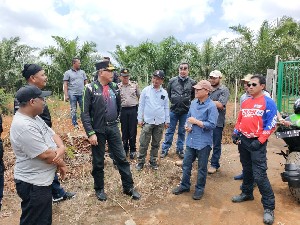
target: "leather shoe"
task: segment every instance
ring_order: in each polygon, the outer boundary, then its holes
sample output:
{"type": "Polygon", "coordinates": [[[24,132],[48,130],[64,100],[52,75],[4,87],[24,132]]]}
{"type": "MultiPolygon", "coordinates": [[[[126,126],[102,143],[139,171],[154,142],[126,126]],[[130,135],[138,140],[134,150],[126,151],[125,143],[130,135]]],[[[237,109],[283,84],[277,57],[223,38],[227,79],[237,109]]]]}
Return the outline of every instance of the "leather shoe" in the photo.
{"type": "Polygon", "coordinates": [[[175,153],[180,157],[178,158],[182,159],[184,158],[184,152],[183,151],[179,151],[175,153]]]}
{"type": "Polygon", "coordinates": [[[254,200],[254,196],[252,195],[248,195],[244,193],[239,194],[241,195],[233,196],[232,198],[232,202],[237,203],[246,201],[250,200],[254,200]]]}
{"type": "Polygon", "coordinates": [[[135,200],[139,200],[141,197],[140,193],[138,192],[133,188],[129,190],[124,190],[123,193],[127,195],[131,196],[131,198],[135,200]]]}
{"type": "Polygon", "coordinates": [[[264,211],[263,222],[266,224],[273,224],[274,220],[274,211],[269,209],[265,209],[264,211]]]}
{"type": "Polygon", "coordinates": [[[185,189],[180,185],[176,187],[172,190],[172,193],[175,195],[179,195],[185,192],[189,192],[191,190],[189,189],[185,189]]]}
{"type": "Polygon", "coordinates": [[[203,192],[199,190],[195,190],[194,194],[192,198],[195,200],[200,200],[203,196],[204,193],[203,192]]]}
{"type": "Polygon", "coordinates": [[[103,189],[96,191],[96,195],[98,199],[98,200],[102,201],[106,201],[107,200],[107,196],[105,192],[104,193],[104,189],[103,189]]]}
{"type": "Polygon", "coordinates": [[[137,171],[141,171],[143,169],[144,165],[144,163],[138,163],[135,168],[136,168],[137,171]]]}
{"type": "Polygon", "coordinates": [[[243,180],[243,173],[240,174],[235,176],[234,175],[234,180],[243,180]]]}

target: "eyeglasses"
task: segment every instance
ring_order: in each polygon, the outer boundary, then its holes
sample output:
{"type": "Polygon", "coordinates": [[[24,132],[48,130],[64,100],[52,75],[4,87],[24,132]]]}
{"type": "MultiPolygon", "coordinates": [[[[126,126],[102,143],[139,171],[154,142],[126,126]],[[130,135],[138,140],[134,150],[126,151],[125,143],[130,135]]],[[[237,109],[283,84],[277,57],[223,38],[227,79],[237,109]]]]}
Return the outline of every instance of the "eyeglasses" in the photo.
{"type": "Polygon", "coordinates": [[[187,70],[189,68],[187,67],[179,67],[180,70],[187,70]]]}
{"type": "Polygon", "coordinates": [[[204,89],[205,88],[200,88],[202,89],[195,89],[196,93],[197,92],[204,89]]]}
{"type": "Polygon", "coordinates": [[[250,87],[251,87],[251,84],[254,88],[255,87],[259,84],[255,83],[248,83],[247,86],[250,87]]]}

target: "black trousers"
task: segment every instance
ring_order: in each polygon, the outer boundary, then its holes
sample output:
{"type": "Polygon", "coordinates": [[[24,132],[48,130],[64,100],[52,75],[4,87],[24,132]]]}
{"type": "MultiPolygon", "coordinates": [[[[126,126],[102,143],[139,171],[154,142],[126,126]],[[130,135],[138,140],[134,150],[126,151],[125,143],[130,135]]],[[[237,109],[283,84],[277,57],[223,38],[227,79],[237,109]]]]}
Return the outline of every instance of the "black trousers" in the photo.
{"type": "Polygon", "coordinates": [[[121,124],[122,138],[123,146],[126,153],[127,155],[128,153],[130,148],[130,152],[136,152],[136,146],[137,126],[137,122],[138,124],[137,117],[137,106],[132,106],[134,107],[122,107],[121,112],[120,120],[121,124]]]}
{"type": "Polygon", "coordinates": [[[106,140],[108,143],[108,147],[115,161],[121,177],[123,189],[129,191],[133,186],[133,182],[132,175],[130,169],[130,165],[126,158],[125,152],[123,148],[120,131],[117,123],[109,126],[107,124],[105,127],[105,133],[96,133],[98,144],[97,146],[92,146],[92,162],[93,166],[92,173],[94,180],[94,187],[95,191],[100,190],[104,188],[104,160],[105,148],[106,140]]]}
{"type": "Polygon", "coordinates": [[[21,204],[22,212],[20,219],[20,225],[48,225],[52,224],[52,200],[51,185],[47,186],[38,186],[19,180],[15,180],[17,193],[22,200],[21,204]]]}

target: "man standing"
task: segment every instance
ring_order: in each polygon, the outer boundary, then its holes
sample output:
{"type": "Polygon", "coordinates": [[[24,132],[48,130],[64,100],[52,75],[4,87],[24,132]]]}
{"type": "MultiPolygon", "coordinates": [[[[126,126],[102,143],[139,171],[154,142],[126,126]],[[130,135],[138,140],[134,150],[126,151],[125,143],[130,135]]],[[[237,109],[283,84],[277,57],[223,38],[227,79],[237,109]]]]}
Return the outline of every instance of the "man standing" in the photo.
{"type": "Polygon", "coordinates": [[[218,111],[215,104],[213,102],[209,97],[209,93],[212,88],[210,83],[206,80],[201,80],[198,84],[194,86],[195,90],[195,98],[192,102],[187,116],[188,117],[185,129],[188,133],[186,144],[186,151],[184,157],[182,169],[183,173],[182,178],[180,185],[173,189],[173,194],[178,195],[184,192],[189,192],[191,184],[190,183],[191,172],[193,163],[197,157],[198,161],[198,170],[197,181],[195,187],[195,191],[193,197],[194,200],[199,200],[203,197],[206,182],[208,158],[210,153],[213,140],[212,139],[212,134],[217,122],[218,115],[218,111]]]}
{"type": "Polygon", "coordinates": [[[150,164],[151,168],[155,170],[158,169],[157,162],[158,151],[162,137],[164,128],[168,128],[170,122],[169,109],[169,101],[167,91],[161,87],[165,76],[163,70],[157,70],[153,73],[152,80],[152,84],[144,88],[141,94],[138,111],[138,123],[142,128],[140,139],[140,146],[138,158],[138,163],[136,166],[136,170],[141,170],[144,166],[148,148],[151,139],[152,137],[150,156],[150,164]]]}
{"type": "Polygon", "coordinates": [[[17,99],[21,106],[13,118],[10,131],[10,139],[13,150],[16,157],[16,161],[14,169],[14,176],[17,193],[22,200],[21,204],[22,212],[20,219],[20,225],[35,224],[52,224],[52,203],[51,184],[53,180],[56,169],[58,168],[63,180],[65,176],[67,168],[63,158],[65,147],[61,139],[38,115],[43,112],[45,103],[43,99],[52,93],[48,91],[42,91],[37,87],[30,84],[19,89],[16,94],[17,99]]]}
{"type": "Polygon", "coordinates": [[[219,114],[217,123],[216,127],[213,131],[213,151],[211,159],[211,164],[208,170],[208,173],[211,174],[215,173],[219,168],[220,166],[219,162],[221,154],[221,148],[222,134],[225,123],[226,105],[228,101],[229,97],[229,91],[227,87],[222,84],[221,85],[222,74],[219,70],[215,70],[210,73],[209,78],[209,82],[210,82],[213,89],[210,95],[211,100],[216,104],[219,114]]]}
{"type": "Polygon", "coordinates": [[[179,66],[179,75],[170,79],[167,89],[168,95],[171,102],[170,113],[170,124],[165,134],[165,139],[162,145],[161,159],[162,158],[166,157],[171,146],[173,141],[173,138],[177,124],[178,122],[178,137],[176,145],[176,152],[178,156],[182,159],[184,155],[184,151],[185,131],[184,125],[186,121],[187,115],[191,101],[194,97],[194,89],[191,87],[197,83],[188,76],[189,72],[189,63],[181,63],[179,66]]]}
{"type": "Polygon", "coordinates": [[[261,201],[264,208],[264,216],[263,220],[265,224],[272,224],[274,220],[275,198],[273,191],[266,173],[267,167],[266,147],[268,138],[275,129],[277,117],[277,111],[275,102],[270,98],[264,95],[263,91],[267,82],[264,77],[260,75],[253,75],[248,85],[248,92],[252,97],[243,102],[238,117],[232,137],[233,143],[238,144],[238,149],[240,153],[240,159],[243,169],[243,173],[242,194],[232,197],[232,202],[241,202],[254,199],[253,194],[253,183],[256,182],[260,193],[262,197],[261,201]]]}
{"type": "Polygon", "coordinates": [[[70,70],[66,71],[63,78],[64,84],[64,91],[65,101],[70,101],[72,123],[75,129],[79,129],[78,123],[77,120],[77,101],[81,110],[82,108],[82,94],[84,87],[84,86],[87,82],[87,78],[85,72],[82,70],[80,68],[81,63],[79,58],[73,58],[72,63],[72,67],[70,70]]]}
{"type": "Polygon", "coordinates": [[[129,69],[122,69],[120,73],[120,78],[121,82],[118,85],[120,91],[121,101],[121,114],[120,118],[122,135],[122,140],[124,149],[127,156],[130,148],[130,159],[134,159],[136,152],[136,146],[137,124],[137,111],[138,103],[140,95],[140,91],[136,82],[129,80],[129,69]]]}
{"type": "MultiPolygon", "coordinates": [[[[42,67],[36,64],[25,64],[22,73],[22,75],[25,79],[28,85],[32,85],[38,87],[39,89],[43,89],[46,85],[47,79],[45,72],[42,67]]],[[[51,186],[52,188],[52,192],[53,202],[58,202],[66,200],[73,198],[76,194],[73,192],[67,192],[61,187],[57,174],[55,173],[54,179],[51,186]]],[[[39,117],[44,120],[44,121],[51,129],[52,125],[52,121],[49,109],[45,101],[44,106],[44,108],[41,114],[39,114],[39,117]]],[[[16,113],[19,108],[20,103],[19,103],[17,99],[15,97],[14,104],[14,113],[16,113]]]]}
{"type": "Polygon", "coordinates": [[[87,85],[84,89],[83,107],[81,116],[82,122],[92,148],[92,173],[94,180],[94,187],[97,198],[101,201],[107,201],[107,196],[104,190],[104,157],[106,140],[108,143],[108,147],[115,161],[121,177],[123,189],[123,193],[130,196],[135,200],[140,199],[140,194],[135,190],[129,163],[126,159],[125,152],[123,148],[121,136],[118,126],[119,119],[118,119],[121,107],[121,100],[119,92],[115,83],[112,83],[114,67],[107,61],[103,61],[96,64],[96,69],[98,72],[98,80],[87,85]]]}

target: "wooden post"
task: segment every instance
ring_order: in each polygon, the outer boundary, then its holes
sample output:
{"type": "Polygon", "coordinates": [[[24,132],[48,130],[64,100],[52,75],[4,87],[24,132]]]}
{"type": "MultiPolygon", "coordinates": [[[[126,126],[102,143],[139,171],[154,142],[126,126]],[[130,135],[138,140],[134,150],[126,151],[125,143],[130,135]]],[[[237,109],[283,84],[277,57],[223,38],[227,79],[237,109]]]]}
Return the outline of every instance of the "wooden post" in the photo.
{"type": "Polygon", "coordinates": [[[272,89],[272,82],[274,79],[273,80],[274,76],[274,70],[272,69],[267,69],[266,84],[266,90],[270,92],[272,89]]]}

